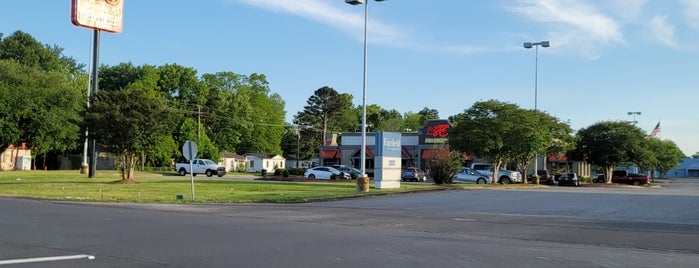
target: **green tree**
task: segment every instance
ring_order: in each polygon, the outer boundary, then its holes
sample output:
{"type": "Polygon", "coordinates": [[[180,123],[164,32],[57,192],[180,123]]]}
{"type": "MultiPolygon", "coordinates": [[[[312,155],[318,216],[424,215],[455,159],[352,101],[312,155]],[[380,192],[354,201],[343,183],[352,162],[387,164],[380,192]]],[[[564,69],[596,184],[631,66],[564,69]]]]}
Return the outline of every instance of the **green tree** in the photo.
{"type": "MultiPolygon", "coordinates": [[[[218,148],[213,144],[206,133],[205,129],[203,130],[199,128],[198,123],[191,118],[185,118],[179,130],[182,139],[179,144],[180,148],[188,139],[194,141],[197,145],[198,153],[197,158],[209,159],[215,162],[219,161],[220,157],[218,148]]],[[[177,154],[181,156],[181,152],[180,152],[177,154]]]]}
{"type": "MultiPolygon", "coordinates": [[[[491,100],[483,102],[477,102],[470,108],[459,114],[452,117],[453,126],[449,130],[449,145],[451,149],[467,153],[474,156],[485,159],[493,165],[493,170],[497,171],[502,166],[514,158],[514,154],[510,137],[516,134],[517,126],[520,122],[522,110],[517,105],[502,102],[495,100],[491,100]]],[[[493,172],[493,183],[497,183],[497,172],[493,172]]]]}
{"type": "Polygon", "coordinates": [[[425,125],[428,120],[435,119],[439,119],[439,114],[437,110],[428,108],[429,107],[425,107],[417,113],[409,112],[405,113],[403,117],[404,119],[404,129],[409,129],[413,131],[417,131],[417,130],[425,125]]]}
{"type": "Polygon", "coordinates": [[[282,153],[280,144],[284,129],[285,107],[285,103],[277,93],[271,93],[264,75],[257,74],[253,74],[246,78],[246,84],[237,89],[242,98],[248,100],[250,107],[250,117],[246,118],[251,125],[250,131],[242,134],[241,141],[236,150],[239,153],[262,153],[266,154],[271,153],[278,154],[282,153]]]}
{"type": "Polygon", "coordinates": [[[230,72],[220,72],[213,74],[204,74],[202,77],[203,82],[210,92],[205,108],[206,114],[211,120],[206,119],[207,126],[210,130],[209,135],[213,143],[219,146],[222,150],[232,152],[245,153],[237,150],[238,147],[244,134],[252,132],[253,125],[250,119],[253,115],[253,108],[250,102],[250,97],[244,92],[240,92],[239,89],[247,87],[247,77],[230,72]]]}
{"type": "Polygon", "coordinates": [[[24,65],[17,61],[11,60],[0,60],[0,130],[0,151],[4,151],[9,144],[18,144],[25,141],[38,154],[53,151],[63,151],[76,148],[80,137],[80,124],[82,120],[80,114],[84,108],[84,93],[77,87],[85,84],[86,77],[70,78],[63,73],[52,71],[44,71],[36,66],[24,65]]]}
{"type": "Polygon", "coordinates": [[[699,152],[697,152],[690,157],[694,159],[699,159],[699,152]]]}
{"type": "Polygon", "coordinates": [[[540,111],[522,109],[513,115],[513,119],[518,123],[508,130],[509,134],[506,138],[507,147],[511,150],[513,158],[517,161],[519,169],[523,176],[524,183],[528,183],[528,168],[537,156],[547,156],[551,154],[557,154],[564,153],[574,145],[572,131],[568,125],[561,122],[556,118],[540,111]]]}
{"type": "Polygon", "coordinates": [[[3,39],[0,43],[0,59],[10,59],[16,61],[22,65],[37,68],[43,71],[50,72],[57,72],[64,75],[77,76],[83,73],[84,65],[76,63],[75,59],[62,55],[63,49],[55,45],[42,44],[35,39],[30,35],[21,31],[17,31],[3,39]]]}
{"type": "Polygon", "coordinates": [[[132,182],[134,178],[134,170],[138,154],[150,149],[170,133],[171,126],[169,126],[171,112],[165,105],[162,98],[153,92],[141,89],[128,89],[113,91],[99,91],[96,95],[95,100],[85,116],[85,122],[91,133],[107,152],[119,155],[121,164],[121,176],[123,182],[132,182]]]}
{"type": "MultiPolygon", "coordinates": [[[[657,171],[661,177],[665,176],[667,172],[677,167],[685,156],[673,141],[667,140],[662,140],[655,138],[649,138],[645,143],[644,151],[647,155],[643,157],[644,161],[636,163],[642,170],[651,171],[657,171]]],[[[655,176],[655,172],[653,172],[653,176],[655,176]]]]}
{"type": "Polygon", "coordinates": [[[329,123],[344,114],[351,106],[350,99],[340,94],[332,88],[326,86],[316,90],[312,96],[307,101],[307,105],[295,117],[294,124],[298,125],[309,126],[301,131],[302,137],[306,142],[304,146],[305,155],[313,154],[322,146],[323,140],[328,130],[329,123]]]}
{"type": "Polygon", "coordinates": [[[569,152],[568,155],[572,160],[581,161],[585,161],[604,168],[607,183],[611,183],[611,172],[614,167],[622,163],[635,163],[641,158],[644,151],[645,135],[642,130],[629,122],[611,121],[607,121],[594,124],[586,128],[578,130],[576,148],[569,152]]]}

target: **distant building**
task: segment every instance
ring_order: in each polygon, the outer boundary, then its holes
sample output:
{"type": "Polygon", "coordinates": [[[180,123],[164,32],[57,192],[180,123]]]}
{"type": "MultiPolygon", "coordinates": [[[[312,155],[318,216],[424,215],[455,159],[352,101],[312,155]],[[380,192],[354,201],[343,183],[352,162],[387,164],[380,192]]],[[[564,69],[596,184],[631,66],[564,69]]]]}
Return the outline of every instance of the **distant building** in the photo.
{"type": "Polygon", "coordinates": [[[699,178],[699,159],[689,158],[683,158],[679,166],[665,174],[668,177],[680,177],[699,178]]]}
{"type": "Polygon", "coordinates": [[[229,152],[224,152],[220,161],[218,165],[225,168],[227,172],[234,172],[238,171],[238,167],[240,166],[245,167],[246,159],[246,157],[235,153],[229,152]]]}
{"type": "Polygon", "coordinates": [[[14,145],[10,145],[0,156],[0,170],[4,171],[7,170],[31,170],[31,149],[27,148],[25,143],[22,143],[18,148],[14,145]]]}
{"type": "Polygon", "coordinates": [[[246,169],[247,172],[259,172],[263,169],[268,170],[266,171],[271,172],[276,169],[282,169],[286,168],[285,163],[286,162],[285,158],[279,155],[275,154],[255,154],[251,153],[245,155],[246,169]]]}
{"type": "MultiPolygon", "coordinates": [[[[448,136],[447,130],[451,127],[451,123],[445,119],[430,120],[417,132],[401,132],[401,167],[417,167],[423,170],[427,170],[427,160],[431,158],[437,151],[444,150],[448,150],[447,136],[448,136]]],[[[339,134],[327,134],[324,144],[319,156],[321,162],[320,165],[326,165],[340,164],[360,168],[361,158],[361,151],[362,137],[360,132],[353,132],[349,133],[342,133],[342,144],[338,146],[337,139],[339,134]]],[[[375,132],[367,132],[366,135],[365,163],[366,173],[372,176],[375,165],[375,132]]],[[[465,155],[465,160],[473,160],[472,157],[465,155]]]]}

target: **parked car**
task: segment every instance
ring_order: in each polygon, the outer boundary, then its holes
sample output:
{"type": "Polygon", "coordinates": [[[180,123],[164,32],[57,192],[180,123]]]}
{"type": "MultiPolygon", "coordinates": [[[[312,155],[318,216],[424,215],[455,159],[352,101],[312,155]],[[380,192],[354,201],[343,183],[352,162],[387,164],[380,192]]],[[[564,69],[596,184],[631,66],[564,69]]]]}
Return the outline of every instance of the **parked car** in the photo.
{"type": "Polygon", "coordinates": [[[456,174],[452,181],[454,183],[470,183],[483,184],[492,182],[492,177],[469,168],[463,168],[460,172],[456,174]]]}
{"type": "MultiPolygon", "coordinates": [[[[517,171],[513,171],[502,169],[500,169],[497,174],[498,181],[497,182],[502,184],[517,183],[522,183],[523,181],[521,173],[517,171]]],[[[492,164],[486,163],[473,163],[470,168],[473,169],[488,176],[493,176],[493,168],[492,164]]]]}
{"type": "Polygon", "coordinates": [[[350,179],[350,174],[342,172],[344,176],[343,178],[340,177],[341,171],[332,167],[324,166],[319,166],[307,169],[304,175],[305,178],[314,179],[324,179],[328,180],[331,179],[333,174],[335,175],[336,179],[350,179]]]}
{"type": "Polygon", "coordinates": [[[643,185],[648,184],[650,180],[647,175],[631,173],[626,170],[614,170],[612,173],[612,183],[621,183],[639,185],[643,185]]]}
{"type": "Polygon", "coordinates": [[[362,171],[356,168],[345,165],[332,165],[333,168],[337,169],[342,172],[352,175],[353,174],[358,177],[361,176],[362,171]]]}
{"type": "Polygon", "coordinates": [[[581,182],[578,177],[576,173],[564,173],[559,177],[558,184],[560,186],[568,185],[575,186],[581,186],[581,182]]]}
{"type": "Polygon", "coordinates": [[[595,174],[592,181],[594,183],[604,183],[606,182],[605,175],[602,173],[597,173],[599,174],[595,174]]]}
{"type": "Polygon", "coordinates": [[[413,167],[410,167],[403,170],[401,177],[403,181],[426,181],[426,173],[423,171],[417,168],[413,167]]]}
{"type": "MultiPolygon", "coordinates": [[[[556,179],[548,170],[544,169],[540,169],[536,171],[539,178],[539,183],[542,184],[555,185],[556,183],[556,179]]],[[[532,175],[532,177],[530,181],[535,183],[535,179],[532,175]]]]}

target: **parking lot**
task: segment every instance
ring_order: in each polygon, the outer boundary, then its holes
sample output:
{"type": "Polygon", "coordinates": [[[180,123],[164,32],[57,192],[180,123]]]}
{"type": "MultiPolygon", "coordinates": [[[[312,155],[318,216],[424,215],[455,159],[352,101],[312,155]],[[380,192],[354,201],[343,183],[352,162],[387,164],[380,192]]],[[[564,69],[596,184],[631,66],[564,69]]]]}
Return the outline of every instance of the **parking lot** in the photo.
{"type": "Polygon", "coordinates": [[[94,256],[94,259],[56,260],[24,264],[20,267],[280,267],[428,267],[695,267],[699,260],[699,208],[695,205],[699,191],[699,180],[675,179],[658,183],[656,187],[619,186],[551,187],[534,189],[480,190],[458,190],[364,198],[329,202],[285,205],[255,204],[164,205],[144,204],[99,204],[0,198],[0,260],[19,260],[39,257],[94,256]]]}

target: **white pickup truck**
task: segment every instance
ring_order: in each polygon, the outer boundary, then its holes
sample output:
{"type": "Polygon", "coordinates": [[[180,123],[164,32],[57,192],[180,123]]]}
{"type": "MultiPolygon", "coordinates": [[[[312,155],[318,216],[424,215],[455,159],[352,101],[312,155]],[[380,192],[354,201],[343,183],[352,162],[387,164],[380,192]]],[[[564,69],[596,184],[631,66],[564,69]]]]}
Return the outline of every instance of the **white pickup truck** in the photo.
{"type": "MultiPolygon", "coordinates": [[[[215,175],[221,177],[225,175],[226,171],[224,167],[219,167],[216,163],[211,160],[207,159],[193,159],[192,162],[193,175],[196,176],[196,174],[204,174],[208,177],[215,175]]],[[[175,169],[180,176],[184,176],[190,173],[190,163],[175,163],[175,169]]]]}
{"type": "MultiPolygon", "coordinates": [[[[497,182],[503,184],[515,183],[519,183],[523,182],[521,173],[517,171],[513,171],[502,169],[498,170],[497,182]]],[[[493,173],[493,168],[492,164],[486,163],[473,163],[470,168],[479,172],[492,177],[493,173]]]]}

